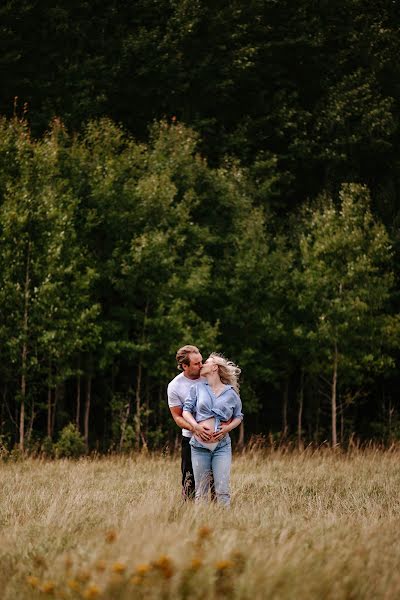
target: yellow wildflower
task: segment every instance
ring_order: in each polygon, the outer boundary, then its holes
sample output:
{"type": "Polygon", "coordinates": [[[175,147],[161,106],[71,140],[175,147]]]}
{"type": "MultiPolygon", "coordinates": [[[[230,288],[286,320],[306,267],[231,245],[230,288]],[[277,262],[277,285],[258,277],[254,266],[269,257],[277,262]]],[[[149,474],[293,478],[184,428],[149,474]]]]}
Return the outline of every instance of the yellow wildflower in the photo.
{"type": "Polygon", "coordinates": [[[194,571],[198,571],[201,567],[203,564],[203,562],[201,558],[193,557],[195,558],[192,558],[190,566],[190,570],[194,571]]]}
{"type": "Polygon", "coordinates": [[[45,582],[44,582],[41,587],[40,590],[45,593],[52,594],[55,590],[56,586],[54,582],[50,580],[45,582]]]}
{"type": "Polygon", "coordinates": [[[123,563],[119,562],[115,562],[112,566],[112,571],[115,573],[121,574],[125,572],[126,568],[126,565],[123,563]]]}
{"type": "Polygon", "coordinates": [[[161,555],[157,560],[153,562],[153,566],[157,569],[160,570],[165,579],[169,579],[173,576],[174,570],[174,566],[172,561],[169,557],[165,555],[161,555]]]}
{"type": "Polygon", "coordinates": [[[222,560],[216,562],[215,565],[216,570],[220,572],[224,572],[229,569],[233,567],[233,562],[230,560],[222,560]]]}
{"type": "Polygon", "coordinates": [[[92,583],[86,589],[83,593],[83,598],[90,600],[91,599],[96,598],[101,595],[101,589],[96,584],[92,583]]]}
{"type": "Polygon", "coordinates": [[[146,575],[150,570],[151,572],[151,565],[145,563],[145,564],[138,564],[135,570],[137,575],[142,576],[146,575]]]}
{"type": "Polygon", "coordinates": [[[34,576],[27,576],[26,580],[28,584],[35,588],[39,587],[39,585],[40,581],[38,577],[34,576]]]}
{"type": "Polygon", "coordinates": [[[79,591],[80,589],[80,582],[75,579],[69,579],[67,582],[67,587],[73,591],[79,591]]]}

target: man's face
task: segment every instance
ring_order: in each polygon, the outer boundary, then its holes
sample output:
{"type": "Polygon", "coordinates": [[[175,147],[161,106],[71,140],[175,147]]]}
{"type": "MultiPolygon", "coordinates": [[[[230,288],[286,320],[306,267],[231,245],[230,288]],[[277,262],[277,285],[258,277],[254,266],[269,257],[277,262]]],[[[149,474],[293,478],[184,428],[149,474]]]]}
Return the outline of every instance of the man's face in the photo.
{"type": "Polygon", "coordinates": [[[200,372],[202,365],[202,354],[193,352],[189,354],[190,363],[187,365],[184,364],[182,365],[185,376],[191,379],[198,379],[200,376],[200,372]]]}

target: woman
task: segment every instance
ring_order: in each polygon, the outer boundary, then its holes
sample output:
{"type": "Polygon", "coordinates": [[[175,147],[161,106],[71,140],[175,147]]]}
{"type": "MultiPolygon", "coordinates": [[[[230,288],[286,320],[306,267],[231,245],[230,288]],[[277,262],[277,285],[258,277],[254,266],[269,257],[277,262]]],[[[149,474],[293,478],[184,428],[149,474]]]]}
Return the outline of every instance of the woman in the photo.
{"type": "Polygon", "coordinates": [[[229,506],[230,502],[230,472],[232,452],[229,432],[239,425],[243,418],[241,401],[238,394],[239,390],[238,378],[240,373],[240,368],[217,353],[212,353],[205,362],[200,372],[201,377],[205,377],[207,382],[194,384],[191,388],[183,407],[182,415],[192,426],[195,433],[190,441],[195,485],[195,496],[197,501],[207,498],[209,486],[210,473],[213,474],[216,496],[219,503],[229,506]],[[200,421],[204,425],[208,425],[213,433],[209,442],[204,442],[196,434],[196,426],[200,421]]]}

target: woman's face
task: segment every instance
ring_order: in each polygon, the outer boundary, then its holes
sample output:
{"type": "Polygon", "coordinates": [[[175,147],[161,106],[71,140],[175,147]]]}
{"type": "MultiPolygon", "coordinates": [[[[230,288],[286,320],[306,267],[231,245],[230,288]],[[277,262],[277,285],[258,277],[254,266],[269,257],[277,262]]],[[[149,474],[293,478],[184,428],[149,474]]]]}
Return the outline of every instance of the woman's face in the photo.
{"type": "Polygon", "coordinates": [[[201,376],[206,376],[212,373],[218,369],[217,365],[216,365],[211,357],[209,357],[203,364],[200,373],[201,376]]]}

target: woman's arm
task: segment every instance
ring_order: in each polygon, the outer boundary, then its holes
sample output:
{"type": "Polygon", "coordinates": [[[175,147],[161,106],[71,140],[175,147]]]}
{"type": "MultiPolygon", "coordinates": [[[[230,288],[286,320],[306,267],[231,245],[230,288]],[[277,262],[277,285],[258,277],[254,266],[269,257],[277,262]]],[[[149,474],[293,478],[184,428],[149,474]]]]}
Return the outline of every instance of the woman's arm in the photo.
{"type": "Polygon", "coordinates": [[[243,419],[242,407],[242,403],[240,397],[236,392],[237,391],[231,390],[234,395],[234,402],[232,418],[228,421],[224,422],[221,422],[220,426],[217,432],[215,432],[213,436],[212,441],[219,441],[230,431],[239,426],[243,419]]]}
{"type": "Polygon", "coordinates": [[[194,412],[197,401],[197,389],[196,385],[192,385],[190,389],[188,397],[185,400],[183,407],[182,416],[184,420],[188,422],[189,426],[188,428],[198,436],[201,440],[205,441],[209,441],[212,435],[212,432],[209,426],[197,422],[194,418],[192,414],[194,412]]]}
{"type": "Polygon", "coordinates": [[[187,410],[184,409],[182,412],[182,417],[191,425],[190,429],[193,431],[194,431],[197,425],[198,425],[192,414],[187,410]]]}

